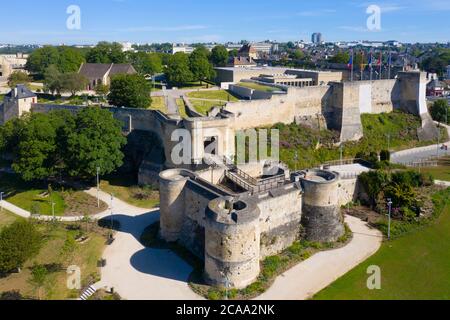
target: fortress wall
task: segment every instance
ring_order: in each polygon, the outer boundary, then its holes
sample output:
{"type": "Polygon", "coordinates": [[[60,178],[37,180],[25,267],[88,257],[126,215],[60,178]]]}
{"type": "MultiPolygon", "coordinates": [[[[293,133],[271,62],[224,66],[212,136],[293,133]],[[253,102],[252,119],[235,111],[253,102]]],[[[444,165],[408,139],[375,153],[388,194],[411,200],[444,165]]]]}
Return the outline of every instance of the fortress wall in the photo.
{"type": "Polygon", "coordinates": [[[186,185],[184,196],[184,217],[179,240],[184,246],[198,257],[204,260],[205,236],[205,211],[210,201],[217,198],[219,195],[213,192],[207,190],[191,180],[186,185]]]}
{"type": "MultiPolygon", "coordinates": [[[[371,86],[372,86],[371,95],[371,101],[372,107],[369,113],[375,114],[384,113],[389,113],[393,111],[396,103],[399,98],[395,93],[395,87],[398,80],[384,80],[372,81],[371,86]]],[[[367,113],[362,111],[361,111],[361,113],[367,113]]]]}
{"type": "Polygon", "coordinates": [[[262,260],[267,257],[281,252],[290,246],[300,237],[300,224],[302,212],[302,199],[300,190],[290,185],[287,190],[282,188],[278,190],[273,190],[258,200],[258,206],[261,212],[259,222],[260,226],[261,238],[260,259],[262,260]]]}

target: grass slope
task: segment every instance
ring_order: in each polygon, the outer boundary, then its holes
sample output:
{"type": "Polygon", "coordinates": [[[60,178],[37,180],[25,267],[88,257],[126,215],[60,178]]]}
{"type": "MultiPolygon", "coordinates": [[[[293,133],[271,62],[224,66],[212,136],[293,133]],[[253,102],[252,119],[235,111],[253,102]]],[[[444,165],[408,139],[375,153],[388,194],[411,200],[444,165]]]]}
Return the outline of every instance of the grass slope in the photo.
{"type": "Polygon", "coordinates": [[[384,299],[391,300],[434,299],[450,299],[450,188],[433,197],[438,204],[437,211],[443,212],[432,225],[393,241],[384,243],[379,251],[373,256],[315,296],[316,300],[338,300],[342,299],[357,300],[377,300],[384,299]],[[369,290],[366,285],[367,280],[369,276],[366,272],[368,267],[374,265],[381,267],[382,290],[369,290]]]}
{"type": "Polygon", "coordinates": [[[186,95],[190,98],[200,99],[217,100],[235,102],[239,101],[239,99],[227,91],[225,90],[213,90],[209,91],[201,91],[191,92],[186,95]]]}

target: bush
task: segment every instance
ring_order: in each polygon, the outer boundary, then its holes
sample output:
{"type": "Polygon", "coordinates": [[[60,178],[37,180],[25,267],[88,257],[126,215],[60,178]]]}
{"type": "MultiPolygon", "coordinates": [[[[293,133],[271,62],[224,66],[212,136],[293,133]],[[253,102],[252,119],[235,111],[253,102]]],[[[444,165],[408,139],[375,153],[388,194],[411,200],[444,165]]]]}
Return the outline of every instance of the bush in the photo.
{"type": "Polygon", "coordinates": [[[391,158],[391,156],[390,151],[386,150],[382,150],[380,153],[380,159],[381,161],[385,161],[389,162],[391,158]]]}
{"type": "Polygon", "coordinates": [[[33,224],[27,221],[18,221],[3,229],[0,234],[0,273],[7,273],[17,268],[22,267],[25,262],[35,256],[39,251],[42,244],[42,235],[33,224]]]}
{"type": "Polygon", "coordinates": [[[23,300],[24,298],[19,291],[13,290],[14,291],[9,291],[1,293],[0,296],[0,300],[9,301],[19,300],[23,300]]]}

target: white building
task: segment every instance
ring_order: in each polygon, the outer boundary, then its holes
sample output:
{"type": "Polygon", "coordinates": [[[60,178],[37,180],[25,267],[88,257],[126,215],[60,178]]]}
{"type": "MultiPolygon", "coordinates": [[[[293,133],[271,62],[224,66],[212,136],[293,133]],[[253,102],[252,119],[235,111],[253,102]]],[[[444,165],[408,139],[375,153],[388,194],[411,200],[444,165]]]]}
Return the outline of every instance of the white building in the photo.
{"type": "Polygon", "coordinates": [[[175,54],[179,52],[182,52],[186,54],[191,54],[195,49],[195,48],[188,46],[184,44],[173,44],[172,48],[172,52],[170,53],[175,54]]]}

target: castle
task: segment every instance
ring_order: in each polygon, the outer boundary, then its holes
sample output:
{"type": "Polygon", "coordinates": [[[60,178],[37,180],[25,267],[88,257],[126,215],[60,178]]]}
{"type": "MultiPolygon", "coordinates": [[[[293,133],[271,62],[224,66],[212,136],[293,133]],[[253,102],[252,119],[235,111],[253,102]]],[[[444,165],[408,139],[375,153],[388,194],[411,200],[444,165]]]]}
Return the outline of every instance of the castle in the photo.
{"type": "MultiPolygon", "coordinates": [[[[159,182],[161,202],[160,236],[169,242],[178,241],[193,253],[204,260],[206,280],[211,284],[242,288],[253,282],[259,275],[260,261],[266,257],[280,252],[302,237],[312,241],[334,242],[344,234],[343,219],[339,207],[357,198],[359,190],[356,178],[341,177],[338,173],[322,170],[291,172],[281,164],[262,161],[235,166],[229,161],[211,166],[206,163],[207,149],[213,145],[215,158],[233,159],[236,155],[236,135],[248,129],[271,126],[277,123],[291,124],[295,123],[339,130],[341,141],[359,140],[363,135],[361,114],[391,112],[395,110],[401,110],[420,116],[422,120],[422,128],[418,131],[419,138],[428,140],[437,136],[437,130],[428,112],[426,102],[426,74],[419,72],[401,72],[396,79],[387,80],[348,82],[332,82],[310,86],[287,87],[283,93],[270,95],[249,89],[247,94],[256,99],[229,103],[224,107],[215,109],[207,117],[196,114],[187,104],[188,118],[171,117],[158,111],[109,107],[115,118],[121,121],[124,133],[131,133],[136,130],[153,132],[159,139],[159,146],[144,158],[139,171],[139,183],[144,184],[159,182]],[[189,146],[189,152],[184,154],[184,162],[174,161],[173,152],[182,141],[189,146]],[[154,157],[155,150],[161,153],[161,157],[154,157]]],[[[0,109],[0,124],[27,112],[45,112],[62,109],[78,112],[83,106],[38,104],[35,95],[27,91],[22,85],[8,95],[0,109]]]]}

